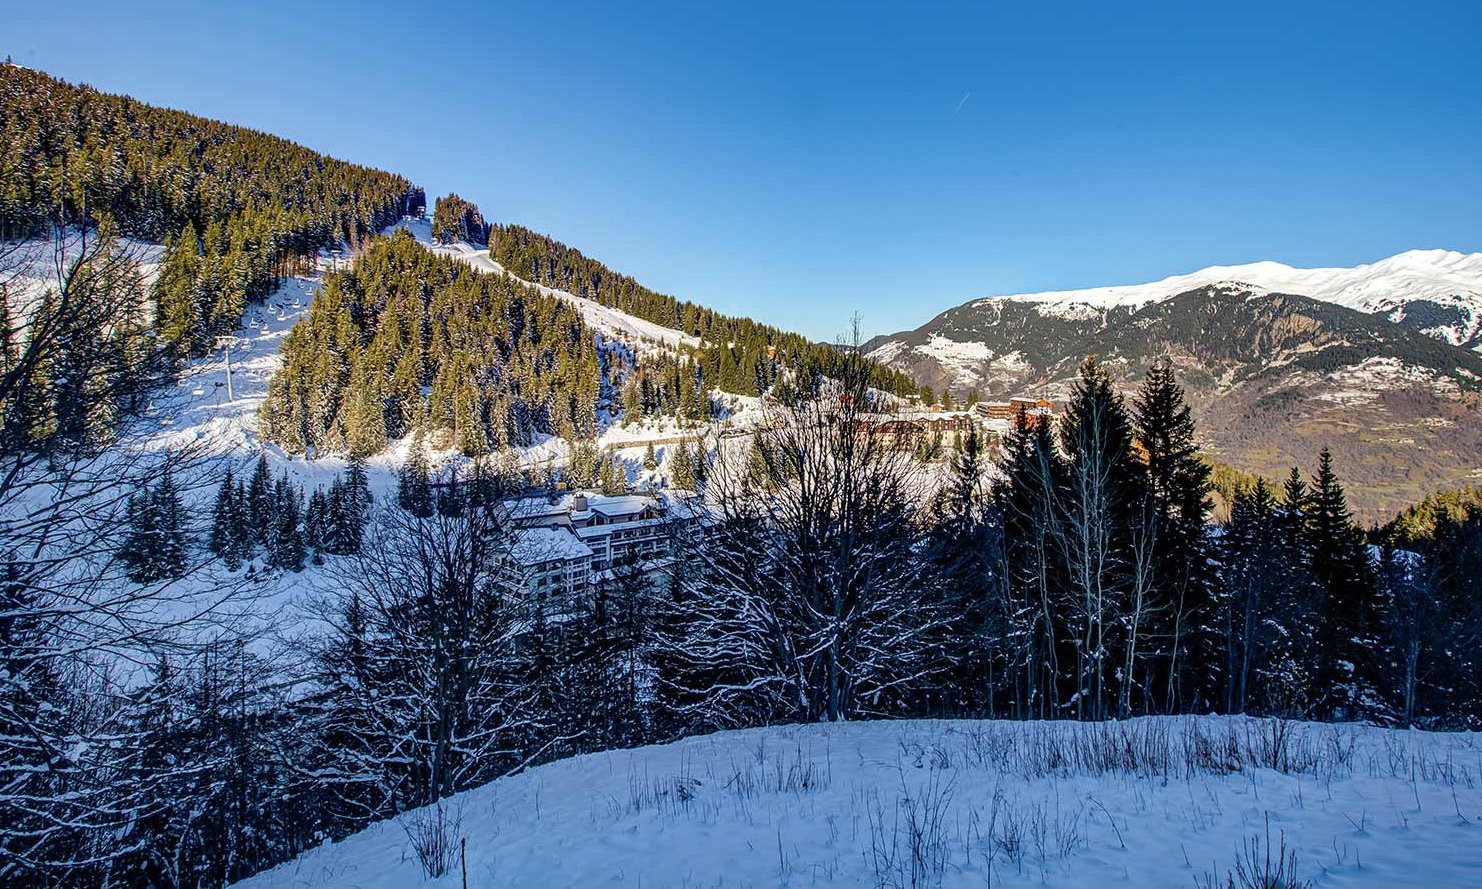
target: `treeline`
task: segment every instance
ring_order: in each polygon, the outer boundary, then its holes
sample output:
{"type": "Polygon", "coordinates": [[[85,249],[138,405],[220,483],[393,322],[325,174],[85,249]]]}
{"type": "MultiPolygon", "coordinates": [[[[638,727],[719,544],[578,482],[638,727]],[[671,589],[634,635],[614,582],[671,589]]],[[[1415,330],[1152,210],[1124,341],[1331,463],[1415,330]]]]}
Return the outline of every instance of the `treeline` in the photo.
{"type": "Polygon", "coordinates": [[[690,730],[795,720],[932,715],[1099,719],[1147,714],[1220,712],[1458,726],[1482,725],[1478,645],[1482,638],[1482,511],[1470,507],[1440,519],[1433,538],[1378,537],[1372,544],[1352,519],[1330,457],[1323,452],[1309,477],[1295,469],[1278,491],[1264,479],[1236,494],[1228,523],[1209,522],[1210,469],[1199,450],[1190,413],[1168,363],[1156,364],[1129,405],[1103,370],[1088,360],[1057,424],[1020,421],[1004,445],[992,486],[985,484],[984,457],[975,436],[963,442],[943,489],[928,498],[900,456],[853,432],[848,398],[824,410],[809,408],[762,433],[736,472],[711,472],[710,500],[724,518],[696,553],[702,564],[677,591],[689,616],[683,639],[668,647],[681,667],[661,683],[690,730]]]}
{"type": "MultiPolygon", "coordinates": [[[[651,322],[699,337],[703,343],[698,353],[711,388],[735,394],[755,396],[767,391],[778,376],[778,366],[805,374],[817,371],[831,376],[846,355],[839,350],[746,318],[723,315],[694,303],[658,293],[551,238],[517,225],[494,225],[489,236],[489,253],[502,267],[525,280],[570,292],[651,322]]],[[[868,361],[872,387],[906,396],[917,395],[918,387],[902,373],[868,361]]]]}
{"type": "Polygon", "coordinates": [[[197,354],[238,320],[242,306],[265,295],[277,281],[320,248],[342,241],[355,246],[408,212],[426,204],[422,193],[402,177],[333,159],[275,136],[71,84],[12,64],[0,65],[0,238],[18,238],[44,234],[54,225],[92,225],[111,217],[120,234],[171,246],[160,288],[161,330],[188,353],[197,354]]]}
{"type": "Polygon", "coordinates": [[[348,271],[328,274],[306,320],[291,330],[282,347],[283,365],[273,377],[259,421],[269,439],[296,453],[332,451],[364,456],[381,450],[388,440],[421,428],[446,437],[444,442],[474,456],[529,443],[537,432],[576,438],[594,436],[600,375],[597,345],[574,308],[504,276],[478,274],[458,261],[430,254],[404,232],[371,242],[348,271]]]}

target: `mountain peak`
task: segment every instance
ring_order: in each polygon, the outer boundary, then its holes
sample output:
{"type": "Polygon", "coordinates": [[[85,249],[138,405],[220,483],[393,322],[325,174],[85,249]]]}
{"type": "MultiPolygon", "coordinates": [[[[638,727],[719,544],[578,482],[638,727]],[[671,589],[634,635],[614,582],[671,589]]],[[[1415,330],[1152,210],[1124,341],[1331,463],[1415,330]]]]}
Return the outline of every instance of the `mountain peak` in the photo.
{"type": "Polygon", "coordinates": [[[1482,253],[1465,253],[1443,249],[1413,249],[1367,264],[1350,267],[1299,268],[1270,259],[1235,265],[1217,265],[1147,283],[989,296],[975,300],[968,305],[978,307],[1005,300],[1051,304],[1061,311],[1074,305],[1100,309],[1123,307],[1135,309],[1183,292],[1218,283],[1234,281],[1271,291],[1303,295],[1368,312],[1387,311],[1413,300],[1444,300],[1465,293],[1482,309],[1482,253]]]}

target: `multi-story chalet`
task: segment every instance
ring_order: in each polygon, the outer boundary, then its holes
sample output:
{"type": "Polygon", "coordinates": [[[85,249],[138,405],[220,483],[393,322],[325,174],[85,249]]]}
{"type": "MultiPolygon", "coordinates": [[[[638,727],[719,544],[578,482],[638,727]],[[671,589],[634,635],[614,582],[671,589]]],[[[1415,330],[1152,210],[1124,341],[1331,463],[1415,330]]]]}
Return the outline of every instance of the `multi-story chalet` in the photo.
{"type": "Polygon", "coordinates": [[[926,436],[939,435],[947,436],[957,433],[966,433],[974,428],[975,422],[970,414],[961,411],[926,415],[881,415],[881,420],[862,418],[856,421],[859,427],[891,444],[910,445],[926,436]]]}
{"type": "Polygon", "coordinates": [[[635,565],[648,574],[667,566],[676,534],[697,532],[703,514],[699,505],[691,500],[664,493],[610,496],[588,493],[573,493],[550,499],[542,497],[524,499],[510,503],[514,540],[501,566],[507,587],[536,601],[555,600],[574,602],[618,566],[635,565]]]}
{"type": "Polygon", "coordinates": [[[1015,396],[1005,401],[990,401],[978,402],[973,409],[987,420],[1013,421],[1021,410],[1028,415],[1040,415],[1045,416],[1053,414],[1054,403],[1045,399],[1026,396],[1015,396]]]}

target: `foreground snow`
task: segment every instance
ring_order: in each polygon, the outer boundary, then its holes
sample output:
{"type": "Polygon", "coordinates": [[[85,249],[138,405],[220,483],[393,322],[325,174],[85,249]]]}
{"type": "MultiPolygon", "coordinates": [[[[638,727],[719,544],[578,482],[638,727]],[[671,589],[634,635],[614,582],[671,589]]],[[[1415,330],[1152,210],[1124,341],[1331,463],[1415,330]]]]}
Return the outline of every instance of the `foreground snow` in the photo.
{"type": "Polygon", "coordinates": [[[1297,876],[1319,886],[1475,885],[1482,877],[1482,737],[1231,718],[1163,718],[1107,724],[908,721],[784,727],[719,733],[666,745],[578,757],[529,770],[446,800],[441,812],[449,871],[429,878],[412,839],[437,834],[438,809],[407,813],[243,882],[242,887],[463,886],[458,840],[466,840],[467,886],[785,886],[1080,885],[1191,886],[1224,880],[1239,859],[1264,863],[1266,843],[1295,853],[1297,876]]]}

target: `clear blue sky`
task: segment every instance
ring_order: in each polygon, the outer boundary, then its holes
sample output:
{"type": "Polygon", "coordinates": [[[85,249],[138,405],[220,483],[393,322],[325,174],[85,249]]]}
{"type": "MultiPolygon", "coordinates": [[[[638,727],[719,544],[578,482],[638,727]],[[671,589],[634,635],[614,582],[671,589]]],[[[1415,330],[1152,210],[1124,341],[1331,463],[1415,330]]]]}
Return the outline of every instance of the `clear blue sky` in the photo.
{"type": "Polygon", "coordinates": [[[12,4],[5,12],[0,51],[66,79],[278,133],[328,153],[405,174],[435,194],[454,190],[478,202],[488,216],[545,231],[657,289],[831,339],[858,309],[870,334],[917,326],[942,309],[983,294],[1143,281],[1208,265],[1271,258],[1299,265],[1352,265],[1418,246],[1482,251],[1482,3],[1048,3],[882,4],[736,3],[726,12],[697,3],[397,3],[353,17],[298,1],[208,11],[191,4],[12,4]]]}

